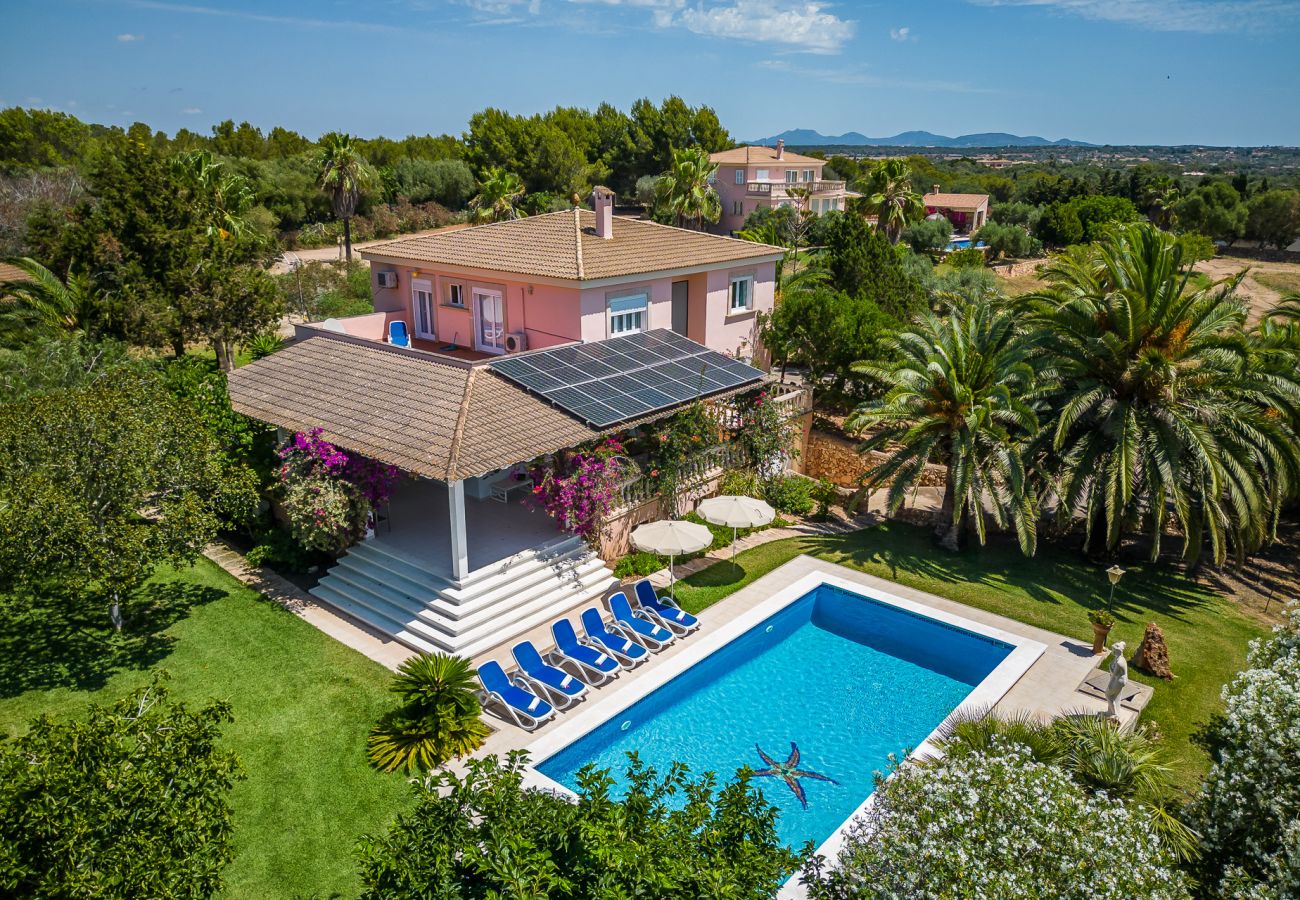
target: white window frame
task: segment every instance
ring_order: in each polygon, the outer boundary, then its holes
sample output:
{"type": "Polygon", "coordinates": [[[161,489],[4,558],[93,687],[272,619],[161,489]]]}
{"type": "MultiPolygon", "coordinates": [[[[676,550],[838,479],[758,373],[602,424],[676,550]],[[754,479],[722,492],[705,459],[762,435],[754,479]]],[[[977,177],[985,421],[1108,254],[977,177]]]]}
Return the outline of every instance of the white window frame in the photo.
{"type": "Polygon", "coordinates": [[[804,169],[803,172],[803,180],[805,183],[814,181],[814,169],[804,169]]]}
{"type": "Polygon", "coordinates": [[[785,173],[785,183],[790,184],[797,184],[799,181],[799,174],[797,170],[791,169],[787,169],[785,173]]]}
{"type": "Polygon", "coordinates": [[[427,279],[413,279],[411,281],[412,315],[412,333],[415,337],[432,340],[436,338],[436,303],[433,282],[427,279]],[[420,294],[427,296],[427,307],[421,299],[420,294]]]}
{"type": "Polygon", "coordinates": [[[751,312],[754,307],[754,274],[742,274],[732,275],[729,280],[729,288],[727,314],[732,316],[751,312]],[[736,303],[738,285],[743,285],[744,304],[739,306],[736,303]]]}
{"type": "Polygon", "coordinates": [[[735,171],[735,184],[740,185],[744,185],[746,180],[745,175],[746,170],[742,168],[737,168],[735,171]]]}
{"type": "Polygon", "coordinates": [[[755,180],[759,182],[765,182],[770,180],[770,169],[757,169],[756,172],[755,180]]]}
{"type": "Polygon", "coordinates": [[[457,308],[465,308],[465,296],[466,286],[464,282],[448,280],[445,284],[445,305],[457,308]]]}
{"type": "Polygon", "coordinates": [[[644,290],[606,295],[607,337],[611,338],[644,332],[648,329],[649,293],[644,290]]]}
{"type": "Polygon", "coordinates": [[[499,355],[505,352],[505,336],[507,329],[506,320],[505,295],[503,290],[475,285],[471,293],[475,350],[499,355]],[[498,342],[484,341],[481,299],[492,299],[498,306],[500,313],[499,329],[500,334],[496,336],[498,342]]]}

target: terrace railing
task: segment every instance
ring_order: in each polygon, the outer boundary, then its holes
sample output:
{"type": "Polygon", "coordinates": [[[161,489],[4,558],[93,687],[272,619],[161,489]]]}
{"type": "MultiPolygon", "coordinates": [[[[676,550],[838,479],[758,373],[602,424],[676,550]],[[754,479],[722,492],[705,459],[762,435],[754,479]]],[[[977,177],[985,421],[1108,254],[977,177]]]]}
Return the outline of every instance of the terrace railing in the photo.
{"type": "Polygon", "coordinates": [[[813,194],[844,192],[846,185],[846,181],[834,181],[818,180],[816,181],[784,182],[774,181],[761,181],[747,182],[746,187],[747,193],[753,195],[768,195],[780,197],[788,196],[788,189],[795,188],[807,189],[813,194]]]}

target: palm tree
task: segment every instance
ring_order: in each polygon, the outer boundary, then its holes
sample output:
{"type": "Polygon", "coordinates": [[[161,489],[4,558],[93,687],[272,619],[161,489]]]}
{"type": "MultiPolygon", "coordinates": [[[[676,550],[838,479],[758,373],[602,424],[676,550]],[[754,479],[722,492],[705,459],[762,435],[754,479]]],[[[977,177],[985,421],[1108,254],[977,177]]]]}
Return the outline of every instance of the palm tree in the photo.
{"type": "Polygon", "coordinates": [[[703,228],[706,223],[715,223],[721,218],[721,201],[713,183],[718,166],[710,161],[708,152],[698,147],[672,150],[672,161],[669,171],[656,183],[665,207],[681,227],[703,228]]]}
{"type": "Polygon", "coordinates": [[[1184,556],[1194,563],[1207,540],[1216,563],[1222,563],[1231,544],[1239,559],[1266,540],[1279,498],[1288,496],[1300,475],[1300,455],[1293,426],[1278,410],[1296,408],[1300,395],[1295,380],[1279,378],[1252,363],[1251,344],[1244,330],[1246,311],[1234,295],[1240,277],[1193,290],[1175,237],[1143,223],[1113,229],[1102,241],[1070,250],[1045,268],[1049,289],[1028,298],[1031,324],[1042,329],[1046,338],[1044,365],[1058,374],[1055,420],[1040,449],[1055,478],[1058,515],[1064,522],[1085,515],[1087,548],[1094,557],[1113,554],[1128,527],[1146,525],[1155,559],[1171,516],[1186,536],[1184,556]]]}
{"type": "Polygon", "coordinates": [[[884,230],[891,243],[897,243],[903,230],[912,222],[924,217],[925,209],[922,199],[912,188],[910,167],[903,159],[885,159],[876,164],[867,179],[867,209],[877,216],[878,227],[884,230]]]}
{"type": "Polygon", "coordinates": [[[1146,189],[1144,193],[1148,214],[1152,222],[1164,230],[1171,230],[1177,223],[1177,205],[1182,196],[1182,192],[1178,182],[1166,176],[1155,180],[1146,189]]]}
{"type": "Polygon", "coordinates": [[[493,167],[488,168],[479,186],[479,193],[469,202],[469,209],[473,212],[475,220],[481,222],[496,222],[518,218],[519,214],[517,205],[525,193],[525,186],[517,174],[493,167]]]}
{"type": "Polygon", "coordinates": [[[347,263],[352,263],[352,251],[350,221],[355,214],[362,192],[374,182],[374,175],[351,136],[343,133],[333,132],[322,136],[319,158],[321,188],[330,198],[334,215],[343,221],[347,263]]]}
{"type": "Polygon", "coordinates": [[[81,332],[103,298],[89,277],[79,273],[71,273],[65,282],[44,266],[32,259],[25,257],[9,260],[27,276],[0,283],[0,338],[9,343],[26,341],[35,335],[48,336],[70,335],[81,332]]]}
{"type": "Polygon", "coordinates": [[[401,665],[390,689],[406,701],[403,707],[388,714],[373,728],[367,742],[369,759],[373,765],[388,773],[402,767],[408,771],[426,771],[473,752],[481,745],[490,732],[480,718],[481,707],[476,695],[474,670],[465,659],[445,654],[413,656],[401,665]]]}
{"type": "Polygon", "coordinates": [[[865,452],[883,448],[887,458],[867,473],[864,490],[889,484],[888,509],[895,512],[911,489],[918,486],[927,462],[936,461],[945,467],[944,497],[935,522],[935,534],[946,549],[957,550],[968,522],[973,521],[983,544],[987,509],[999,527],[1014,526],[1023,552],[1031,556],[1036,548],[1036,498],[1029,486],[1021,447],[1039,428],[1033,404],[1040,385],[1031,362],[1033,345],[1017,327],[1015,315],[995,301],[982,299],[971,302],[959,301],[944,319],[928,313],[891,341],[899,362],[886,368],[874,363],[855,363],[854,370],[892,386],[883,399],[859,405],[846,423],[847,428],[873,432],[861,448],[865,452]]]}

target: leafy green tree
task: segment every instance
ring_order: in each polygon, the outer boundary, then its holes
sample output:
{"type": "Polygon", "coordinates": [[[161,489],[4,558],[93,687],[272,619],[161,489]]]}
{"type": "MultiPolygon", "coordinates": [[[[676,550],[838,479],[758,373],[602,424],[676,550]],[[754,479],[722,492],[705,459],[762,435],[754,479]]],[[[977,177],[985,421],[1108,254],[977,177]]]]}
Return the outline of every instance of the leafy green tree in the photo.
{"type": "Polygon", "coordinates": [[[833,286],[851,296],[863,296],[875,303],[883,312],[902,320],[924,306],[925,294],[923,286],[904,269],[899,255],[882,233],[870,227],[860,216],[847,215],[838,219],[828,235],[827,248],[828,266],[833,286]]]}
{"type": "Polygon", "coordinates": [[[1238,192],[1225,182],[1213,181],[1201,185],[1178,201],[1174,208],[1180,228],[1187,231],[1194,231],[1230,245],[1244,234],[1248,211],[1238,192]]]}
{"type": "Polygon", "coordinates": [[[54,581],[73,586],[86,604],[104,603],[115,628],[122,629],[122,606],[161,563],[191,563],[224,520],[239,520],[251,514],[255,500],[252,474],[226,467],[212,437],[192,411],[166,391],[155,376],[120,369],[82,387],[32,397],[24,401],[0,405],[0,534],[0,586],[54,581]]]}
{"type": "Polygon", "coordinates": [[[329,197],[334,215],[343,222],[347,263],[352,262],[351,218],[355,215],[362,193],[374,183],[374,174],[351,136],[340,132],[331,132],[321,137],[318,161],[320,186],[323,192],[329,197]]]}
{"type": "Polygon", "coordinates": [[[680,227],[703,228],[705,224],[717,222],[721,215],[721,202],[712,181],[719,167],[711,162],[708,153],[701,148],[674,149],[671,168],[658,180],[657,187],[664,206],[680,227]]]}
{"type": "Polygon", "coordinates": [[[903,159],[892,158],[881,161],[874,166],[867,178],[867,209],[877,217],[878,225],[888,237],[891,244],[897,243],[902,232],[909,224],[924,217],[925,209],[921,196],[912,188],[911,169],[903,159]]]}
{"type": "Polygon", "coordinates": [[[26,735],[0,743],[0,890],[9,896],[132,898],[147,897],[207,898],[222,890],[222,869],[233,857],[230,788],[243,777],[236,757],[221,746],[221,726],[231,721],[229,704],[220,701],[195,711],[169,700],[165,687],[157,682],[109,707],[92,705],[87,716],[60,722],[47,715],[33,721],[26,735]]]}
{"type": "Polygon", "coordinates": [[[1287,248],[1300,234],[1300,192],[1276,189],[1257,193],[1247,203],[1247,216],[1244,233],[1246,238],[1259,241],[1261,246],[1270,246],[1280,250],[1287,248]]]}
{"type": "Polygon", "coordinates": [[[477,222],[496,222],[517,218],[519,214],[517,206],[525,194],[524,184],[517,175],[511,172],[493,168],[488,170],[479,184],[479,193],[470,200],[469,208],[477,222]]]}
{"type": "Polygon", "coordinates": [[[432,770],[455,758],[466,756],[481,746],[491,731],[481,719],[481,708],[477,695],[475,669],[463,658],[444,654],[414,656],[401,664],[389,690],[405,700],[403,707],[384,716],[372,730],[367,742],[368,755],[372,764],[388,773],[403,767],[407,772],[432,770]]]}
{"type": "Polygon", "coordinates": [[[12,346],[26,343],[29,339],[80,333],[102,299],[90,278],[78,273],[71,274],[65,282],[32,258],[22,258],[11,261],[27,277],[0,283],[0,342],[12,346]]]}
{"type": "Polygon", "coordinates": [[[1032,233],[1042,212],[1040,207],[1024,202],[1014,201],[992,205],[989,211],[989,222],[1004,225],[1022,226],[1032,233]]]}
{"type": "Polygon", "coordinates": [[[1138,221],[1140,216],[1135,206],[1126,198],[1100,195],[1077,196],[1067,201],[1049,206],[1044,212],[1038,223],[1039,237],[1047,243],[1057,246],[1067,246],[1078,243],[1099,240],[1107,229],[1114,224],[1138,221]]]}
{"type": "Polygon", "coordinates": [[[953,232],[952,223],[945,217],[923,219],[910,225],[901,232],[900,239],[916,253],[923,253],[941,250],[951,241],[953,232]]]}
{"type": "Polygon", "coordinates": [[[862,897],[978,897],[990,900],[1020,900],[1027,897],[1050,897],[1068,900],[1126,900],[1135,896],[1154,900],[1185,900],[1190,897],[1187,881],[1156,834],[1132,808],[1103,794],[1087,795],[1060,768],[1035,761],[1024,746],[1001,743],[990,750],[944,758],[931,765],[904,765],[877,787],[872,808],[856,822],[831,869],[817,860],[804,872],[813,900],[847,900],[862,897]]]}
{"type": "Polygon", "coordinates": [[[1296,436],[1278,409],[1295,409],[1299,395],[1295,380],[1279,379],[1252,366],[1250,344],[1244,331],[1245,309],[1234,297],[1237,279],[1193,290],[1175,237],[1146,224],[1119,228],[1102,241],[1059,256],[1043,270],[1050,288],[1030,299],[1033,326],[1044,334],[1048,363],[1062,379],[1044,462],[1055,470],[1053,485],[1060,517],[1085,514],[1088,552],[1097,556],[1113,554],[1128,528],[1140,527],[1149,534],[1155,559],[1171,516],[1186,537],[1184,556],[1194,562],[1208,543],[1214,561],[1221,564],[1231,547],[1238,559],[1259,547],[1270,534],[1277,504],[1292,491],[1300,470],[1296,436]]]}
{"type": "Polygon", "coordinates": [[[892,387],[882,399],[860,405],[846,421],[847,428],[869,434],[861,449],[865,452],[883,449],[885,460],[868,471],[863,486],[869,490],[888,485],[888,508],[892,514],[921,482],[927,463],[934,460],[945,468],[944,497],[935,519],[935,535],[946,549],[957,551],[969,524],[973,522],[982,545],[986,536],[986,509],[999,527],[1014,526],[1023,553],[1032,556],[1036,548],[1036,499],[1022,449],[1039,428],[1032,400],[1041,389],[1032,361],[1035,346],[1018,326],[1015,313],[989,301],[957,302],[944,319],[927,314],[893,340],[898,363],[884,366],[874,362],[857,363],[854,370],[892,387]]]}
{"type": "Polygon", "coordinates": [[[1084,238],[1084,229],[1076,208],[1067,203],[1057,202],[1046,206],[1038,219],[1036,227],[1036,236],[1046,244],[1056,247],[1066,247],[1081,243],[1084,238]]]}
{"type": "Polygon", "coordinates": [[[0,111],[0,168],[40,168],[67,165],[77,160],[91,135],[91,128],[72,115],[48,110],[11,107],[0,111]]]}
{"type": "Polygon", "coordinates": [[[975,240],[987,244],[992,260],[1000,257],[1027,258],[1041,252],[1041,246],[1025,227],[991,222],[978,231],[974,236],[975,240]]]}
{"type": "Polygon", "coordinates": [[[452,210],[462,209],[475,192],[476,184],[469,166],[463,161],[457,159],[435,160],[405,158],[393,168],[393,176],[398,195],[407,197],[412,203],[420,203],[432,200],[452,210]]]}
{"type": "Polygon", "coordinates": [[[631,760],[625,799],[611,797],[614,782],[607,772],[587,769],[579,775],[578,801],[522,786],[524,756],[515,752],[502,764],[494,757],[470,761],[464,778],[444,771],[429,776],[415,786],[415,807],[398,818],[386,835],[365,837],[361,843],[362,898],[427,896],[449,900],[485,897],[637,897],[652,900],[686,897],[770,898],[799,864],[801,857],[782,846],[774,830],[777,812],[743,776],[718,789],[712,775],[693,782],[681,765],[662,775],[631,760]]]}

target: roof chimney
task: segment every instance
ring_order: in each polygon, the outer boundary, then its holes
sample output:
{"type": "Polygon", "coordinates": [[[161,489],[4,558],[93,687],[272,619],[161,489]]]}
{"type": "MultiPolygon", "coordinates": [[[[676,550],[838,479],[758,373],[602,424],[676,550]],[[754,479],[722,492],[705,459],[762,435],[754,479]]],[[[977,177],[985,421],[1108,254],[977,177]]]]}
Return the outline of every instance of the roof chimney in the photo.
{"type": "Polygon", "coordinates": [[[776,159],[781,161],[784,157],[784,152],[785,142],[783,138],[776,140],[776,159]]]}
{"type": "Polygon", "coordinates": [[[935,183],[932,187],[932,193],[936,194],[940,193],[940,185],[935,183]]]}
{"type": "Polygon", "coordinates": [[[613,208],[615,200],[615,193],[607,187],[596,186],[592,193],[596,221],[595,230],[598,237],[607,240],[613,239],[613,208]]]}

